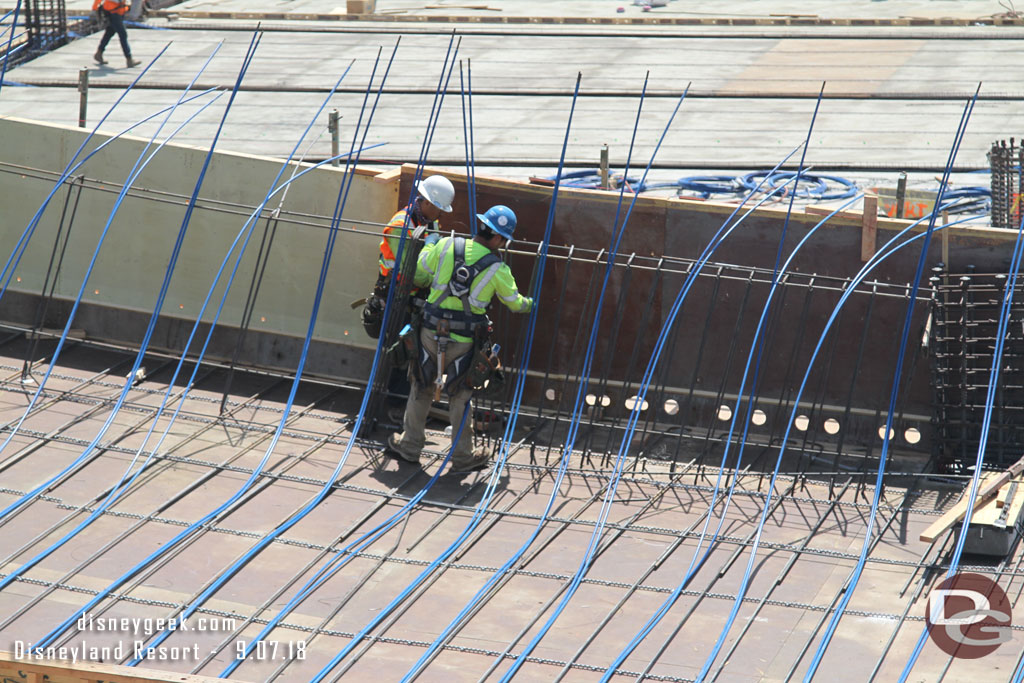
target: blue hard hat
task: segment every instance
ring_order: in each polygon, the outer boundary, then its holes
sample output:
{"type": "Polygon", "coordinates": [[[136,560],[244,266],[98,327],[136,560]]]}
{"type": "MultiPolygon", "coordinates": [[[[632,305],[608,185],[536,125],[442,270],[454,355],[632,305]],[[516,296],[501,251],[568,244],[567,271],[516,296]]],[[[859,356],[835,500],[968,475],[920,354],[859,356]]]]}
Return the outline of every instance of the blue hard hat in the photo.
{"type": "Polygon", "coordinates": [[[516,216],[512,210],[506,206],[502,205],[496,205],[487,210],[484,214],[477,214],[477,218],[486,226],[494,232],[511,241],[517,222],[516,216]]]}

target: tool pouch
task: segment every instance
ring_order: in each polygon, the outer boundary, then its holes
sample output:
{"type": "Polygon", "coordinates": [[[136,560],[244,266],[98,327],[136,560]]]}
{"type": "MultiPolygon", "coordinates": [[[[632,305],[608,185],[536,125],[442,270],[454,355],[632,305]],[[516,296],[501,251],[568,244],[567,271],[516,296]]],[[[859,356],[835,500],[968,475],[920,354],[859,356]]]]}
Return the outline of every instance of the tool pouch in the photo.
{"type": "Polygon", "coordinates": [[[363,308],[361,314],[362,323],[367,334],[372,338],[376,339],[380,337],[383,321],[385,305],[385,301],[381,299],[375,294],[371,294],[363,308]]]}
{"type": "Polygon", "coordinates": [[[483,348],[477,348],[472,355],[472,361],[466,375],[466,385],[475,392],[481,392],[492,393],[504,383],[504,374],[501,369],[500,361],[496,355],[491,352],[491,344],[483,348]]]}
{"type": "Polygon", "coordinates": [[[379,338],[382,327],[388,291],[388,278],[379,275],[372,293],[367,299],[361,313],[362,323],[368,336],[375,339],[379,338]]]}

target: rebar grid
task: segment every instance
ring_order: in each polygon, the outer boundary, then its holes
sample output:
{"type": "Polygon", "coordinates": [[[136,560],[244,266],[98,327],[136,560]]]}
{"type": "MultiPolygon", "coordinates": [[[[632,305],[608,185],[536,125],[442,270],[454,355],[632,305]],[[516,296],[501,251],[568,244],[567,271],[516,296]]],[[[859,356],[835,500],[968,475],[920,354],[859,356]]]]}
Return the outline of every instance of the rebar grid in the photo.
{"type": "MultiPolygon", "coordinates": [[[[641,506],[629,519],[608,524],[609,539],[602,554],[616,554],[616,544],[645,537],[662,546],[657,558],[634,577],[616,577],[605,570],[591,572],[583,584],[594,589],[615,591],[619,605],[580,637],[577,653],[568,658],[532,657],[527,661],[550,671],[549,677],[574,670],[602,671],[601,653],[586,645],[600,640],[603,630],[612,627],[633,595],[663,594],[670,590],[655,579],[662,564],[696,541],[698,517],[684,525],[657,525],[643,519],[642,510],[656,516],[685,514],[687,508],[706,515],[715,508],[709,498],[714,469],[703,465],[698,474],[695,463],[672,472],[668,463],[642,459],[638,471],[623,476],[630,489],[623,492],[622,505],[641,506]]],[[[744,602],[759,611],[770,607],[830,615],[831,604],[773,597],[772,593],[785,583],[787,572],[819,557],[846,567],[854,563],[856,554],[816,545],[815,540],[827,540],[826,520],[835,520],[844,509],[855,516],[845,517],[846,533],[857,534],[853,525],[862,520],[868,505],[852,484],[853,476],[830,494],[826,478],[816,481],[796,471],[788,479],[788,491],[775,497],[777,513],[792,519],[795,506],[809,505],[818,512],[807,518],[803,530],[793,541],[761,543],[766,552],[785,552],[789,559],[768,591],[745,597],[744,602]]],[[[401,484],[388,490],[360,485],[358,477],[385,464],[374,454],[380,443],[368,440],[361,443],[371,457],[351,469],[335,486],[337,493],[358,497],[354,510],[363,509],[345,533],[326,544],[295,533],[275,540],[276,545],[319,553],[293,567],[291,577],[264,598],[262,606],[253,603],[249,613],[231,615],[256,625],[267,623],[260,615],[276,596],[281,597],[311,566],[310,560],[338,550],[347,534],[353,533],[380,510],[398,505],[409,496],[401,484]]],[[[360,564],[363,579],[351,590],[350,601],[373,588],[366,581],[389,567],[421,567],[429,561],[415,555],[417,547],[432,536],[445,537],[473,507],[464,498],[472,493],[470,488],[459,500],[425,500],[421,510],[440,521],[430,525],[414,540],[402,540],[410,531],[401,529],[378,542],[383,551],[372,548],[353,553],[360,562],[372,565],[360,564]]],[[[579,515],[599,494],[607,475],[579,453],[575,456],[581,465],[569,472],[566,493],[571,501],[578,486],[586,484],[584,506],[573,516],[555,515],[548,519],[551,530],[545,542],[506,575],[501,587],[474,614],[486,613],[514,581],[535,580],[564,585],[571,575],[530,566],[544,556],[561,531],[590,528],[595,521],[579,515]]],[[[377,647],[398,645],[419,650],[430,643],[402,636],[407,628],[423,618],[415,616],[418,602],[451,588],[448,571],[460,582],[493,572],[496,567],[472,561],[473,544],[443,566],[443,571],[384,626],[369,638],[366,646],[350,665],[378,661],[377,647]]],[[[219,441],[265,436],[280,408],[263,399],[256,408],[243,400],[231,399],[232,414],[207,416],[201,408],[213,409],[218,399],[204,393],[200,391],[186,399],[197,407],[181,414],[189,431],[196,435],[223,428],[235,434],[219,441]],[[252,407],[251,413],[239,418],[245,407],[252,407]]],[[[342,417],[319,408],[303,416],[322,426],[289,431],[305,446],[305,456],[284,459],[264,476],[255,496],[273,498],[276,487],[297,485],[313,489],[324,480],[290,472],[322,449],[344,443],[346,437],[322,429],[342,417]]],[[[75,584],[74,577],[101,556],[117,556],[116,543],[134,534],[153,533],[153,524],[178,527],[189,524],[188,520],[159,512],[168,506],[164,501],[148,514],[115,508],[107,511],[103,518],[122,519],[131,523],[130,531],[114,538],[109,547],[101,547],[94,558],[56,578],[37,578],[32,572],[18,581],[46,586],[29,607],[53,599],[53,590],[80,592],[91,590],[75,584]]],[[[528,510],[530,497],[543,493],[544,483],[549,479],[552,465],[530,464],[525,450],[509,467],[510,476],[526,479],[516,487],[520,494],[488,512],[488,535],[499,534],[508,523],[539,518],[528,510]]],[[[917,561],[873,554],[869,559],[870,566],[889,567],[905,573],[908,582],[919,576],[916,590],[902,611],[854,609],[848,613],[854,618],[877,618],[894,624],[897,632],[904,623],[919,627],[923,616],[910,612],[916,597],[927,583],[924,577],[941,574],[945,566],[940,556],[926,553],[917,561]]],[[[110,405],[108,392],[119,385],[112,375],[104,372],[84,378],[79,371],[64,370],[53,375],[70,386],[69,390],[46,393],[53,404],[81,412],[110,405]]],[[[691,615],[701,600],[725,603],[735,598],[733,593],[714,589],[716,577],[725,572],[749,546],[750,530],[740,534],[730,533],[719,538],[723,551],[720,564],[700,588],[683,590],[691,615]]],[[[293,619],[279,626],[278,640],[298,634],[315,649],[323,636],[325,647],[349,634],[341,624],[345,623],[344,601],[315,625],[293,619]]],[[[899,500],[899,486],[915,479],[927,484],[927,477],[917,475],[890,488],[891,503],[886,506],[889,526],[901,519],[919,519],[922,527],[945,507],[936,500],[924,503],[917,499],[899,500]]],[[[170,452],[157,454],[157,469],[189,464],[200,473],[197,483],[221,476],[250,472],[245,466],[170,452]]],[[[117,614],[121,603],[159,608],[163,617],[173,613],[180,600],[172,603],[147,598],[143,577],[109,599],[100,614],[117,614]]],[[[40,540],[73,517],[90,511],[90,504],[70,503],[60,495],[60,488],[36,502],[66,512],[65,517],[37,535],[40,540]]],[[[754,472],[742,473],[736,498],[754,506],[744,517],[751,518],[764,496],[762,479],[754,472]]],[[[438,656],[448,658],[478,654],[493,658],[502,651],[473,646],[463,635],[446,642],[438,656]]],[[[131,413],[145,414],[144,398],[161,392],[157,370],[132,391],[131,413]]],[[[672,675],[660,670],[658,663],[638,662],[624,667],[620,674],[644,675],[652,680],[688,680],[685,676],[672,675]]],[[[263,532],[228,524],[226,516],[203,532],[221,537],[258,538],[263,532]]],[[[0,387],[12,398],[22,393],[15,363],[0,363],[0,368],[12,372],[0,387]]],[[[31,628],[31,608],[14,611],[2,630],[31,628]]],[[[222,648],[208,652],[207,662],[230,655],[235,638],[244,638],[244,627],[226,638],[222,648]]],[[[29,432],[23,435],[28,439],[49,438],[55,443],[74,443],[82,441],[64,433],[29,432]]],[[[301,675],[301,662],[274,662],[273,677],[301,675]]],[[[998,571],[1009,582],[1024,579],[1019,560],[998,571]]],[[[162,567],[189,561],[196,551],[190,546],[173,555],[162,567]]],[[[111,447],[104,446],[104,458],[133,451],[117,444],[118,437],[111,437],[111,447]]],[[[736,648],[747,638],[755,638],[750,623],[737,637],[736,648]]],[[[674,622],[685,635],[687,619],[685,613],[674,622]]],[[[991,572],[985,565],[972,565],[962,570],[991,572]]],[[[885,532],[878,536],[878,546],[893,542],[885,532]]],[[[216,615],[224,610],[201,608],[200,614],[216,615]]],[[[84,635],[68,633],[62,642],[69,643],[84,635]]],[[[144,496],[147,484],[139,482],[135,489],[144,496]]],[[[1,492],[16,496],[22,492],[7,487],[1,492]]],[[[264,378],[266,392],[277,380],[264,378]]],[[[218,379],[209,377],[204,384],[216,387],[218,379]]],[[[881,662],[893,643],[875,657],[881,662]]],[[[404,478],[411,483],[417,476],[414,472],[404,478]]],[[[330,586],[323,587],[325,594],[332,594],[330,586]]],[[[336,580],[345,583],[346,572],[336,580]]],[[[144,577],[161,570],[157,566],[144,577]]],[[[197,661],[196,671],[204,671],[197,661]]]]}

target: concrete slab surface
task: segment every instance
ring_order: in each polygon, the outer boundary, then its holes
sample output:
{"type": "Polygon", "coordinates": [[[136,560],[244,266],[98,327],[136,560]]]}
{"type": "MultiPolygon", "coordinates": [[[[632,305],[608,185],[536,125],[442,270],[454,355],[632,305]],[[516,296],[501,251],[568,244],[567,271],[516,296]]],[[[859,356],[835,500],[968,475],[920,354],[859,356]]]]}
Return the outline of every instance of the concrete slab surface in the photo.
{"type": "MultiPolygon", "coordinates": [[[[672,181],[685,169],[744,171],[772,167],[806,138],[822,84],[825,93],[806,155],[817,170],[893,178],[899,170],[941,173],[966,102],[981,83],[980,99],[972,113],[955,165],[964,171],[987,168],[986,153],[992,141],[1016,137],[1024,72],[1013,55],[1020,51],[1024,28],[1012,26],[911,26],[883,28],[783,26],[731,27],[728,35],[653,26],[605,26],[585,30],[439,22],[424,26],[398,22],[283,22],[270,20],[217,144],[223,148],[277,156],[289,155],[312,119],[315,127],[298,148],[310,159],[330,155],[326,110],[337,108],[341,115],[341,149],[349,148],[358,123],[370,121],[365,144],[386,144],[363,153],[366,160],[393,163],[418,159],[453,27],[461,32],[457,60],[471,69],[474,159],[481,171],[514,173],[554,172],[565,135],[576,74],[583,74],[565,156],[572,168],[596,166],[601,146],[608,143],[613,168],[625,165],[645,74],[650,76],[631,165],[640,167],[649,159],[682,91],[690,89],[655,159],[655,181],[672,181]],[[383,49],[374,88],[398,38],[402,38],[373,119],[360,115],[375,56],[383,49]],[[322,115],[315,113],[348,65],[352,67],[322,115]]],[[[129,34],[135,55],[147,62],[168,49],[103,123],[103,129],[120,130],[174,103],[194,77],[197,89],[232,87],[257,21],[187,17],[157,16],[129,34]],[[222,45],[203,72],[202,64],[222,45]]],[[[90,63],[97,37],[85,38],[10,71],[9,80],[33,87],[7,87],[0,101],[0,113],[74,124],[79,113],[78,74],[89,68],[88,124],[94,126],[141,71],[122,68],[112,47],[110,65],[100,68],[90,63]]],[[[821,16],[991,16],[1002,11],[996,2],[774,3],[767,15],[794,13],[821,16]]],[[[434,166],[462,166],[467,161],[458,68],[452,75],[426,160],[434,166]]],[[[561,12],[577,16],[610,9],[616,2],[483,2],[504,12],[561,12]]],[[[223,97],[176,133],[175,140],[204,146],[212,142],[229,98],[223,97]]],[[[713,15],[757,13],[764,3],[673,3],[656,10],[713,15]]],[[[380,2],[376,17],[392,12],[467,10],[467,3],[380,2]]],[[[189,2],[173,7],[179,12],[200,8],[230,13],[240,8],[226,2],[189,2]]],[[[202,99],[182,106],[161,137],[194,112],[202,99]]],[[[311,2],[285,9],[330,12],[338,3],[311,2]]],[[[246,12],[279,12],[280,6],[244,3],[246,12]]],[[[151,136],[160,124],[157,118],[135,130],[151,136]]]]}
{"type": "MultiPolygon", "coordinates": [[[[442,476],[399,525],[347,555],[337,553],[393,516],[436,470],[443,433],[431,430],[431,454],[422,471],[381,456],[380,434],[355,446],[333,484],[328,478],[352,436],[343,428],[360,398],[356,389],[303,386],[290,423],[268,453],[269,437],[282,418],[286,394],[274,378],[240,377],[239,384],[263,389],[228,398],[234,414],[218,414],[222,371],[210,372],[184,400],[174,426],[181,439],[162,447],[125,494],[60,548],[49,548],[97,507],[142,445],[124,438],[147,429],[170,374],[158,370],[130,390],[125,408],[112,415],[110,396],[124,378],[98,369],[89,343],[68,350],[43,392],[50,424],[19,429],[20,439],[35,450],[2,449],[0,503],[8,506],[48,480],[86,447],[85,436],[72,436],[72,424],[112,420],[105,437],[66,477],[5,519],[1,577],[31,563],[1,594],[0,643],[34,642],[149,554],[154,558],[88,611],[96,619],[119,617],[152,620],[124,630],[102,630],[96,625],[64,630],[57,644],[115,648],[149,640],[145,624],[172,617],[199,598],[190,630],[176,630],[162,645],[165,658],[146,660],[147,667],[216,676],[318,571],[336,565],[338,570],[298,604],[269,635],[269,644],[236,671],[237,680],[309,680],[410,584],[417,588],[396,603],[385,621],[331,673],[345,678],[398,680],[511,554],[533,535],[551,494],[555,463],[544,465],[544,450],[514,452],[477,527],[471,523],[488,475],[442,476]],[[165,553],[159,550],[188,526],[245,488],[239,503],[165,553]],[[313,511],[258,552],[251,552],[261,539],[312,501],[328,483],[327,495],[313,511]],[[423,572],[453,542],[460,549],[441,568],[423,572]],[[212,580],[227,571],[229,578],[219,589],[203,597],[212,580]],[[265,458],[263,473],[246,488],[251,472],[265,458]]],[[[752,568],[737,618],[711,671],[728,681],[780,680],[807,670],[828,616],[860,554],[874,490],[783,474],[753,564],[749,550],[765,501],[765,482],[756,472],[741,476],[715,543],[702,533],[719,479],[714,468],[670,473],[666,464],[647,461],[627,471],[611,505],[595,558],[576,593],[520,672],[522,680],[595,680],[708,549],[710,553],[663,618],[618,669],[621,676],[647,671],[652,680],[690,681],[698,674],[752,568]]],[[[535,538],[512,570],[498,574],[493,589],[426,669],[425,678],[470,681],[504,672],[527,641],[550,618],[599,521],[607,470],[575,460],[535,538]]],[[[950,501],[922,477],[911,492],[895,481],[884,490],[875,526],[884,530],[868,552],[864,574],[817,675],[845,680],[895,679],[923,629],[925,603],[920,592],[934,583],[948,557],[916,539],[950,501]]],[[[913,672],[913,680],[957,680],[1003,680],[1014,668],[1024,637],[1015,625],[1011,641],[986,659],[949,659],[929,641],[913,672]]],[[[27,402],[20,376],[23,345],[15,340],[2,346],[0,394],[8,432],[27,402]]],[[[995,577],[1013,595],[1021,579],[1018,550],[1002,564],[967,556],[963,568],[995,577]]],[[[713,532],[723,508],[718,506],[710,521],[713,532]]]]}

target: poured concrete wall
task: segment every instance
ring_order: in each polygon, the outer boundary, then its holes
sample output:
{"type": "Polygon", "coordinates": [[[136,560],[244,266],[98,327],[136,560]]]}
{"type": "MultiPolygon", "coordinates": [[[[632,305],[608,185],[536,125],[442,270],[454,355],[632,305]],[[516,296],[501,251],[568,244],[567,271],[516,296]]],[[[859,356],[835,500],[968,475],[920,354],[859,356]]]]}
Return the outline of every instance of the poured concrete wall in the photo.
{"type": "MultiPolygon", "coordinates": [[[[110,218],[118,193],[150,141],[123,136],[91,157],[73,175],[84,176],[81,186],[65,185],[54,195],[15,270],[8,301],[41,292],[60,225],[69,237],[54,293],[59,300],[75,300],[84,280],[83,308],[73,324],[93,335],[137,343],[152,311],[191,197],[206,157],[206,150],[170,144],[160,149],[139,175],[119,210],[110,218]],[[120,311],[121,323],[112,329],[94,316],[104,309],[120,311]],[[96,248],[109,218],[111,223],[101,247],[96,248]],[[87,269],[95,253],[95,264],[86,282],[87,269]]],[[[265,217],[256,221],[219,321],[229,328],[240,325],[261,244],[273,237],[251,319],[252,339],[265,346],[275,336],[300,339],[306,334],[333,214],[344,172],[329,166],[310,171],[289,186],[276,230],[268,231],[265,217]]],[[[211,321],[238,253],[246,237],[243,225],[271,187],[283,161],[222,151],[215,153],[205,175],[162,310],[165,319],[152,343],[164,349],[182,346],[192,326],[177,321],[195,321],[212,286],[213,298],[202,319],[211,321]],[[225,272],[214,287],[215,275],[227,257],[225,272]]],[[[397,202],[397,178],[359,169],[355,174],[330,264],[313,339],[324,342],[341,341],[363,351],[372,348],[359,323],[358,312],[347,304],[369,292],[375,277],[379,224],[390,219],[397,202]]],[[[12,119],[0,120],[2,151],[0,253],[12,254],[27,225],[87,135],[85,130],[12,119]]],[[[279,349],[257,349],[261,362],[294,368],[294,340],[279,349]]],[[[100,133],[90,140],[79,159],[109,139],[100,133]]],[[[59,302],[51,309],[50,322],[64,324],[59,314],[68,308],[59,302]]],[[[361,376],[365,368],[333,368],[342,376],[361,376]]],[[[222,353],[232,345],[232,339],[221,336],[214,345],[222,353]]],[[[271,199],[262,215],[279,206],[280,193],[271,199]]],[[[296,166],[287,167],[279,183],[289,179],[296,166]]]]}
{"type": "MultiPolygon", "coordinates": [[[[670,399],[680,403],[682,424],[717,424],[718,407],[737,392],[785,225],[784,256],[815,228],[822,216],[799,209],[787,221],[785,209],[758,210],[722,244],[712,261],[740,266],[734,277],[699,279],[687,300],[655,381],[666,390],[649,397],[654,412],[670,399]],[[754,267],[770,272],[751,284],[740,271],[754,267]]],[[[609,397],[608,415],[623,415],[685,276],[685,260],[697,258],[735,207],[727,204],[641,197],[636,203],[606,295],[592,373],[608,381],[593,390],[609,397]]],[[[266,215],[257,223],[209,350],[213,358],[231,358],[260,250],[273,238],[240,361],[293,370],[301,353],[342,172],[326,167],[308,174],[291,187],[275,230],[269,230],[266,215]]],[[[144,171],[111,224],[72,325],[89,335],[133,345],[141,340],[205,154],[204,150],[168,145],[144,171]]],[[[906,284],[912,280],[920,252],[916,245],[885,261],[870,277],[881,282],[879,294],[857,294],[844,311],[803,399],[830,407],[810,417],[812,438],[870,445],[884,414],[906,302],[906,284]],[[820,432],[824,418],[838,416],[844,421],[840,438],[820,432]]],[[[618,196],[613,193],[561,188],[550,242],[553,248],[544,275],[527,403],[544,403],[548,388],[565,404],[557,377],[576,373],[592,315],[590,306],[605,265],[594,257],[610,243],[618,196]],[[571,264],[563,259],[570,246],[576,251],[571,264]]],[[[128,138],[117,140],[83,165],[81,183],[63,186],[51,202],[15,271],[0,319],[33,322],[60,225],[70,238],[43,325],[64,326],[120,187],[146,142],[128,138]]],[[[349,302],[367,294],[374,280],[380,227],[410,195],[414,168],[407,166],[389,173],[357,172],[334,250],[306,372],[348,379],[366,378],[373,348],[349,302]]],[[[834,218],[809,239],[792,264],[791,286],[777,297],[757,391],[769,417],[762,430],[777,435],[789,411],[781,409],[802,376],[812,348],[840,293],[836,283],[855,275],[862,265],[863,216],[856,214],[834,218]]],[[[217,270],[253,208],[265,197],[281,161],[218,151],[209,167],[152,344],[157,348],[183,349],[217,270]]],[[[9,119],[0,121],[0,200],[6,209],[0,228],[3,254],[12,252],[30,219],[85,136],[82,130],[9,119]]],[[[518,214],[517,244],[507,257],[523,291],[528,289],[537,269],[535,243],[542,239],[551,199],[551,188],[492,178],[477,178],[479,211],[501,202],[518,214]]],[[[931,242],[925,266],[945,261],[955,273],[971,265],[986,272],[1005,272],[1015,233],[1001,230],[951,227],[931,242]]],[[[922,299],[915,308],[897,430],[916,427],[924,436],[914,449],[927,453],[931,397],[927,358],[917,353],[928,305],[922,299]]],[[[525,320],[495,305],[491,313],[507,367],[515,367],[525,320]]],[[[447,173],[457,187],[453,213],[443,218],[443,229],[466,232],[470,224],[464,174],[447,173]]],[[[910,223],[878,218],[876,243],[880,246],[910,223]]],[[[224,284],[214,289],[214,309],[224,284]]]]}

